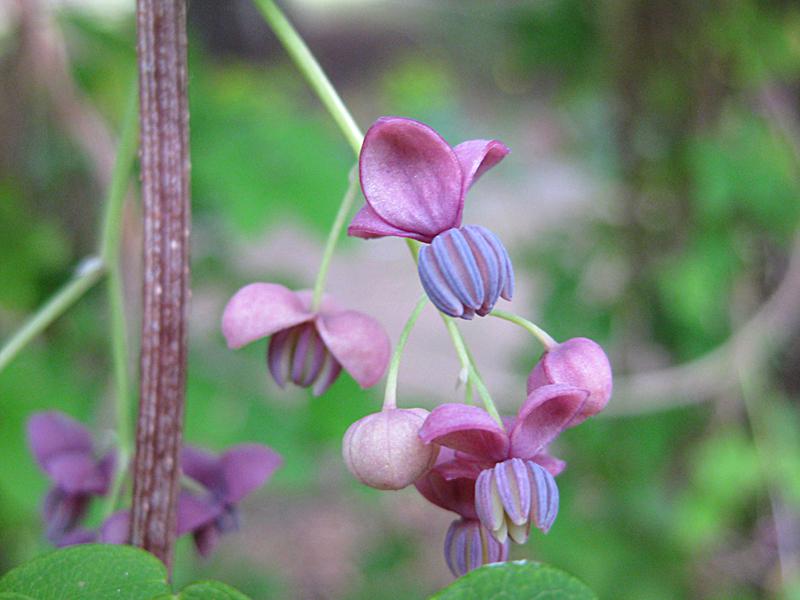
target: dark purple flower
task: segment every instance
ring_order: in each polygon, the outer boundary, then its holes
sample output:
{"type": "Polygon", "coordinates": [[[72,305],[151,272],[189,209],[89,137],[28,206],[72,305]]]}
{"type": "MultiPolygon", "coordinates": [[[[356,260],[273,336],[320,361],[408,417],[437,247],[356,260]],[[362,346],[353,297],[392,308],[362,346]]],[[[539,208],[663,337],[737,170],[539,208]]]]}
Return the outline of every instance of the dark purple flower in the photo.
{"type": "Polygon", "coordinates": [[[221,535],[238,528],[238,512],[236,506],[243,498],[263,485],[282,463],[281,457],[274,451],[262,445],[252,443],[234,446],[218,456],[192,446],[184,446],[181,455],[181,467],[184,474],[203,486],[208,492],[204,495],[198,495],[182,490],[178,500],[178,535],[192,533],[198,553],[205,557],[211,553],[221,535]]]}
{"type": "Polygon", "coordinates": [[[521,407],[516,418],[507,424],[508,431],[502,427],[481,407],[459,404],[443,404],[433,410],[420,431],[420,437],[426,443],[435,443],[450,449],[451,453],[441,452],[436,465],[416,483],[417,488],[427,499],[468,519],[477,519],[503,543],[511,530],[514,541],[524,541],[531,522],[545,532],[550,528],[558,509],[558,492],[552,477],[564,469],[564,463],[547,455],[547,447],[581,410],[588,396],[587,390],[554,384],[536,388],[521,407]]]}
{"type": "Polygon", "coordinates": [[[573,338],[548,349],[530,373],[527,382],[527,389],[529,394],[538,387],[553,384],[564,384],[588,390],[589,395],[582,409],[567,426],[571,427],[575,426],[604,409],[611,397],[613,384],[611,365],[603,349],[595,342],[587,338],[573,338]]]}
{"type": "Polygon", "coordinates": [[[36,461],[53,483],[44,501],[43,512],[47,538],[53,543],[58,545],[74,543],[82,537],[77,527],[85,515],[93,496],[101,496],[106,494],[110,485],[114,467],[114,457],[111,453],[101,459],[96,458],[90,433],[82,424],[56,410],[34,414],[28,421],[27,428],[28,444],[36,461]]]}
{"type": "Polygon", "coordinates": [[[282,387],[289,381],[301,387],[312,387],[313,395],[320,395],[334,382],[343,367],[363,387],[369,387],[378,382],[387,368],[390,352],[389,338],[380,324],[370,317],[359,312],[340,309],[330,298],[324,298],[318,311],[311,312],[311,293],[307,291],[294,292],[278,284],[266,283],[254,283],[241,288],[231,299],[225,308],[222,319],[222,330],[230,348],[238,348],[264,337],[271,336],[267,359],[269,369],[277,384],[282,387]]]}
{"type": "Polygon", "coordinates": [[[447,565],[455,577],[459,577],[485,564],[507,561],[509,552],[509,541],[500,543],[483,527],[479,521],[472,519],[458,519],[451,524],[446,535],[444,545],[444,553],[447,565]]]}
{"type": "Polygon", "coordinates": [[[509,300],[513,293],[513,271],[507,252],[496,236],[484,228],[475,226],[461,227],[465,194],[480,175],[503,159],[510,150],[498,140],[472,140],[452,147],[432,128],[415,120],[398,117],[382,117],[371,126],[365,137],[359,160],[360,180],[366,203],[355,216],[348,229],[349,235],[365,238],[391,236],[411,238],[432,245],[421,248],[418,268],[423,287],[431,300],[443,313],[469,319],[476,314],[483,316],[491,310],[500,295],[509,300]]]}

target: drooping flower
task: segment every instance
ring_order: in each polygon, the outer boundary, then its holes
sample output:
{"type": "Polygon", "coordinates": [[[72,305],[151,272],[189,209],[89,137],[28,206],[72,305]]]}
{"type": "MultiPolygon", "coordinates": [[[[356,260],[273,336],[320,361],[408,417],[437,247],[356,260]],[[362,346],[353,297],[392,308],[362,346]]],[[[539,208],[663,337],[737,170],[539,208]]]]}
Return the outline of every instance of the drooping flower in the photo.
{"type": "Polygon", "coordinates": [[[284,387],[288,380],[301,387],[312,387],[313,395],[320,395],[334,382],[343,368],[363,387],[373,386],[382,376],[389,361],[390,345],[388,336],[377,320],[358,312],[339,308],[334,301],[326,297],[317,311],[311,311],[311,293],[307,291],[294,292],[281,285],[270,283],[254,283],[241,288],[226,305],[222,319],[222,331],[230,348],[236,349],[263,337],[272,336],[268,348],[267,361],[270,372],[278,385],[284,387]]]}
{"type": "Polygon", "coordinates": [[[271,449],[259,444],[250,443],[234,446],[218,456],[191,446],[184,446],[181,453],[181,467],[183,474],[203,486],[208,492],[202,496],[185,490],[179,494],[177,513],[177,535],[192,533],[198,553],[205,558],[212,552],[222,534],[238,529],[239,519],[237,505],[246,496],[262,486],[282,463],[281,457],[271,449]]]}
{"type": "Polygon", "coordinates": [[[485,564],[507,561],[509,552],[509,544],[508,539],[502,543],[497,541],[476,519],[462,519],[454,520],[450,526],[445,537],[444,548],[444,553],[447,565],[454,576],[459,577],[485,564]]]}
{"type": "Polygon", "coordinates": [[[546,532],[552,524],[558,509],[558,493],[553,476],[563,470],[565,464],[547,454],[547,447],[581,410],[589,394],[587,390],[564,385],[552,384],[536,388],[522,405],[516,418],[501,427],[483,408],[455,403],[441,405],[433,410],[420,431],[420,438],[427,443],[435,443],[450,449],[452,453],[441,452],[436,465],[416,483],[417,488],[427,499],[468,519],[477,519],[502,543],[509,537],[521,544],[527,539],[530,523],[546,532]]]}
{"type": "Polygon", "coordinates": [[[613,384],[611,366],[607,356],[600,345],[587,338],[573,338],[548,349],[534,367],[527,380],[527,390],[529,394],[536,388],[551,384],[564,384],[588,390],[589,395],[582,409],[568,425],[568,427],[575,426],[604,409],[611,397],[613,384]]]}
{"type": "Polygon", "coordinates": [[[481,175],[504,158],[510,150],[498,140],[471,140],[452,147],[432,128],[415,120],[398,117],[382,117],[371,126],[365,137],[359,160],[360,180],[366,203],[355,216],[348,229],[349,235],[365,238],[392,236],[410,238],[429,244],[420,250],[418,270],[425,291],[438,309],[449,315],[469,319],[476,314],[486,315],[501,296],[509,300],[513,293],[513,271],[507,252],[497,237],[483,227],[473,226],[461,227],[465,193],[481,175]]]}
{"type": "Polygon", "coordinates": [[[438,446],[425,444],[420,440],[419,432],[429,412],[421,408],[409,409],[394,408],[367,415],[350,426],[344,436],[342,450],[344,460],[349,470],[359,481],[373,488],[384,490],[399,490],[412,484],[434,464],[438,451],[438,446]]]}
{"type": "Polygon", "coordinates": [[[43,515],[48,540],[57,545],[71,545],[87,537],[79,525],[86,513],[93,496],[104,496],[108,491],[113,473],[115,460],[113,453],[97,459],[89,430],[80,423],[60,412],[49,411],[34,414],[27,422],[28,445],[37,463],[48,476],[53,484],[45,497],[43,515]]]}

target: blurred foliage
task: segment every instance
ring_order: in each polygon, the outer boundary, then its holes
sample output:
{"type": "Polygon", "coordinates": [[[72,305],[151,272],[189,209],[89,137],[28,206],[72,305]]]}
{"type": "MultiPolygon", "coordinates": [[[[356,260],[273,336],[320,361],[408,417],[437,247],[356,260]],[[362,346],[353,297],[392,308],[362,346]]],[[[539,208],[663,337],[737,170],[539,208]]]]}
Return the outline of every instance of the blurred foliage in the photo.
{"type": "MultiPolygon", "coordinates": [[[[493,106],[486,118],[524,122],[532,105],[548,105],[566,136],[564,159],[578,163],[608,187],[597,194],[613,197],[611,214],[591,214],[532,240],[515,259],[519,278],[534,272],[547,286],[540,320],[559,339],[583,334],[609,344],[617,372],[649,366],[655,359],[689,360],[717,347],[775,286],[775,256],[779,265],[800,217],[797,158],[771,124],[758,98],[769,86],[783,86],[797,104],[800,81],[800,6],[790,1],[677,2],[551,0],[495,6],[464,2],[451,12],[456,24],[425,41],[398,49],[378,73],[364,75],[347,90],[366,114],[396,113],[434,122],[448,139],[460,140],[469,129],[491,136],[491,125],[475,121],[472,104],[493,106]]],[[[623,600],[796,598],[800,584],[782,591],[774,551],[770,488],[796,519],[800,506],[800,428],[797,399],[774,363],[766,366],[757,391],[706,405],[594,422],[564,434],[557,450],[571,465],[559,481],[563,506],[552,532],[514,550],[514,557],[539,559],[578,576],[602,597],[623,600]]],[[[321,237],[334,214],[353,162],[350,150],[297,74],[283,60],[219,62],[193,39],[191,62],[192,154],[196,241],[194,291],[233,290],[244,282],[228,241],[255,238],[267,227],[287,221],[303,223],[321,237]]],[[[264,374],[264,343],[230,354],[217,333],[191,339],[186,440],[215,449],[251,439],[271,445],[288,459],[261,496],[264,505],[326,507],[331,497],[344,497],[365,522],[387,522],[354,564],[360,574],[336,597],[424,597],[431,591],[419,535],[401,528],[374,494],[351,483],[338,460],[339,440],[349,423],[373,409],[377,399],[343,376],[323,398],[312,400],[302,393],[276,394],[264,374]]],[[[92,244],[98,194],[82,157],[54,123],[34,90],[16,137],[8,134],[0,168],[0,338],[6,336],[53,291],[92,244]]],[[[103,444],[112,442],[105,302],[99,291],[91,293],[0,375],[0,454],[0,572],[44,550],[37,511],[46,484],[24,447],[24,422],[34,410],[57,407],[93,426],[103,444]]],[[[111,122],[121,115],[133,70],[133,24],[128,18],[116,24],[72,12],[60,16],[77,83],[111,122]]],[[[236,535],[208,563],[198,564],[189,544],[180,543],[176,580],[179,586],[202,575],[229,582],[255,598],[295,598],[290,574],[237,547],[236,535]]],[[[14,63],[13,43],[5,40],[0,64],[14,63]]],[[[265,277],[287,278],[278,265],[265,265],[265,277]]]]}

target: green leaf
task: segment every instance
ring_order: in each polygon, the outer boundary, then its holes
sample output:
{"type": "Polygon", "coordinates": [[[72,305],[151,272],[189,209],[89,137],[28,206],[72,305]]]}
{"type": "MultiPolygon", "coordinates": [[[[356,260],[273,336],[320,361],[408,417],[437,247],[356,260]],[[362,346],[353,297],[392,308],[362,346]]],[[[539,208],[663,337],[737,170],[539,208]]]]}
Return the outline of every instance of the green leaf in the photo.
{"type": "Polygon", "coordinates": [[[144,551],[130,546],[99,544],[88,544],[63,549],[40,556],[12,570],[0,579],[0,598],[21,600],[26,595],[39,600],[106,600],[110,598],[117,600],[150,600],[155,596],[169,592],[165,567],[156,557],[144,551]]]}
{"type": "Polygon", "coordinates": [[[597,596],[584,584],[576,578],[557,569],[540,563],[523,561],[509,562],[486,565],[467,574],[429,599],[431,600],[595,600],[597,596]]]}
{"type": "Polygon", "coordinates": [[[178,594],[172,595],[162,595],[152,600],[250,600],[248,596],[225,584],[217,581],[201,581],[189,585],[184,588],[178,594]]]}
{"type": "Polygon", "coordinates": [[[26,595],[13,592],[0,592],[0,600],[37,600],[26,595]]]}

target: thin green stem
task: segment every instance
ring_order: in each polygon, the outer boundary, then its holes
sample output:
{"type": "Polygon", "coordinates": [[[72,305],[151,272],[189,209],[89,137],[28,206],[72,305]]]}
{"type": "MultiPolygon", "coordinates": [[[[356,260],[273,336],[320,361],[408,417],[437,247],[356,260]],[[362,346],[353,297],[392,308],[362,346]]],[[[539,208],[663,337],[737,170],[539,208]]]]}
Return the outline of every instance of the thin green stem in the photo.
{"type": "Polygon", "coordinates": [[[79,265],[73,277],[60,289],[23,324],[21,328],[8,339],[0,350],[0,372],[34,339],[78,300],[102,278],[105,273],[105,267],[102,260],[97,257],[89,257],[79,265]]]}
{"type": "Polygon", "coordinates": [[[513,323],[523,328],[539,340],[547,350],[558,344],[548,333],[532,322],[520,316],[513,313],[496,309],[491,311],[490,315],[513,323]]]}
{"type": "Polygon", "coordinates": [[[344,195],[328,236],[313,290],[312,304],[311,308],[313,312],[319,308],[324,290],[331,259],[342,230],[351,211],[354,201],[358,195],[359,183],[356,175],[357,166],[350,171],[348,187],[344,195]]]}
{"type": "Polygon", "coordinates": [[[338,125],[357,156],[360,151],[363,139],[363,135],[355,121],[326,75],[303,40],[283,13],[272,0],[253,0],[288,53],[338,125]]]}
{"type": "Polygon", "coordinates": [[[423,295],[418,301],[408,319],[400,335],[393,354],[388,371],[383,406],[384,410],[396,408],[396,396],[399,367],[403,352],[410,333],[423,309],[427,303],[427,296],[423,295]]]}
{"type": "Polygon", "coordinates": [[[122,266],[120,261],[123,207],[138,144],[137,110],[137,88],[134,84],[126,112],[117,151],[112,180],[105,209],[101,252],[108,270],[107,291],[111,332],[110,336],[115,388],[117,448],[117,466],[110,493],[104,509],[105,517],[109,516],[115,509],[124,483],[133,449],[133,433],[131,407],[131,384],[129,374],[129,353],[127,324],[125,311],[122,266]]]}

